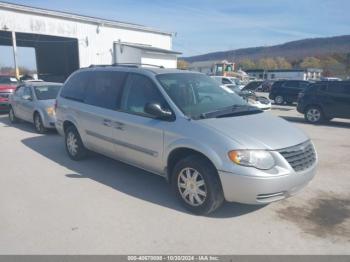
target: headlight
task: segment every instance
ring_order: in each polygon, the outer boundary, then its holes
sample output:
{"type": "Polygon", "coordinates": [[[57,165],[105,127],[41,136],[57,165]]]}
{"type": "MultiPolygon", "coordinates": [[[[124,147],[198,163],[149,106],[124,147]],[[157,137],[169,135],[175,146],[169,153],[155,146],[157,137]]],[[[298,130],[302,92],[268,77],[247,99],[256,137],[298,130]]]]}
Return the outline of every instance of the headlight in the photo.
{"type": "Polygon", "coordinates": [[[233,151],[230,151],[228,154],[230,160],[239,165],[246,166],[254,167],[258,169],[263,169],[265,170],[270,169],[275,165],[275,161],[271,153],[267,151],[261,150],[237,150],[233,151]]]}
{"type": "Polygon", "coordinates": [[[54,107],[48,107],[46,110],[47,114],[50,116],[54,116],[55,114],[55,112],[54,107]]]}

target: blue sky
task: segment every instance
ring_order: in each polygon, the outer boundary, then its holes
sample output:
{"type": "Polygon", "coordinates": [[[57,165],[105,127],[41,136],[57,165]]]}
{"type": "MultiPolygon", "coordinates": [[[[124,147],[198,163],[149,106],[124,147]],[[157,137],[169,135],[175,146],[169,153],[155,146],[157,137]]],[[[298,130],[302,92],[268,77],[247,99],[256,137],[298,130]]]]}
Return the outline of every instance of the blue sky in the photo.
{"type": "Polygon", "coordinates": [[[196,55],[209,52],[257,46],[267,46],[304,38],[321,37],[350,34],[350,18],[349,14],[350,0],[225,0],[186,0],[101,0],[97,1],[67,0],[54,1],[40,0],[15,0],[10,2],[64,11],[122,21],[136,23],[176,33],[173,43],[173,49],[183,52],[184,56],[196,55]]]}

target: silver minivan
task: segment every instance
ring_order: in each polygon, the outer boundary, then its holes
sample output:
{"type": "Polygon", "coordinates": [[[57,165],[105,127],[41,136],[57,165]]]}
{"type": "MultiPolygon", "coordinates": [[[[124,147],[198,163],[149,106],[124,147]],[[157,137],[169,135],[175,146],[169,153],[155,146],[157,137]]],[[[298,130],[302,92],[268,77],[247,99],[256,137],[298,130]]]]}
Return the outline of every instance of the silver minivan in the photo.
{"type": "Polygon", "coordinates": [[[56,128],[65,139],[66,152],[73,161],[83,159],[90,150],[138,167],[166,178],[171,184],[176,195],[187,209],[197,214],[207,214],[218,208],[225,201],[253,204],[265,204],[286,198],[296,193],[313,178],[317,164],[317,157],[313,144],[304,133],[284,120],[249,105],[240,97],[221,88],[216,81],[203,74],[181,70],[157,68],[146,68],[130,65],[117,65],[113,66],[94,66],[76,71],[66,81],[57,99],[56,106],[56,128]]]}

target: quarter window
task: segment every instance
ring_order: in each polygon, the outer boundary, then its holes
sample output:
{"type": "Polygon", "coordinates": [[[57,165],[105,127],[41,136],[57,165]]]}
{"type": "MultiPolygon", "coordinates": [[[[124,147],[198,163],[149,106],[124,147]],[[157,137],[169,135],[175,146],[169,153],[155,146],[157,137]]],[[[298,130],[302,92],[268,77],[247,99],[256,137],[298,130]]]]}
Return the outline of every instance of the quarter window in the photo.
{"type": "Polygon", "coordinates": [[[83,102],[85,100],[86,90],[89,84],[89,76],[91,72],[81,72],[75,74],[71,77],[70,77],[68,81],[64,86],[60,95],[65,98],[83,102]]]}

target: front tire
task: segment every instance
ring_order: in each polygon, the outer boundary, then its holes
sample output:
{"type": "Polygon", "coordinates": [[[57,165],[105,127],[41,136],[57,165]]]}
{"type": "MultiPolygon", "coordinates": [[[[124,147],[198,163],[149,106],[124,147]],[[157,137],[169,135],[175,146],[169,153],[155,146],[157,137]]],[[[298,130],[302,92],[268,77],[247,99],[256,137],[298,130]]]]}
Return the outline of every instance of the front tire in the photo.
{"type": "Polygon", "coordinates": [[[15,115],[14,111],[12,107],[10,107],[9,115],[9,119],[12,124],[18,123],[19,120],[15,115]]]}
{"type": "Polygon", "coordinates": [[[42,119],[39,113],[35,113],[34,116],[34,124],[36,131],[40,134],[42,134],[46,132],[48,130],[44,127],[42,119]]]}
{"type": "Polygon", "coordinates": [[[320,108],[316,106],[311,106],[307,108],[304,115],[305,119],[310,123],[315,124],[322,123],[325,119],[324,115],[321,109],[322,108],[320,108]]]}
{"type": "Polygon", "coordinates": [[[224,200],[223,192],[216,168],[204,158],[200,156],[192,155],[180,160],[175,166],[172,173],[172,187],[177,197],[185,208],[191,212],[198,215],[205,215],[212,212],[221,206],[224,200]]]}
{"type": "Polygon", "coordinates": [[[284,103],[284,99],[283,96],[279,95],[277,95],[274,100],[274,102],[278,105],[282,105],[284,103]]]}
{"type": "Polygon", "coordinates": [[[78,131],[77,130],[74,126],[69,126],[71,127],[68,127],[65,133],[65,146],[69,157],[73,160],[78,161],[83,159],[86,158],[88,152],[86,148],[84,146],[78,131]]]}

